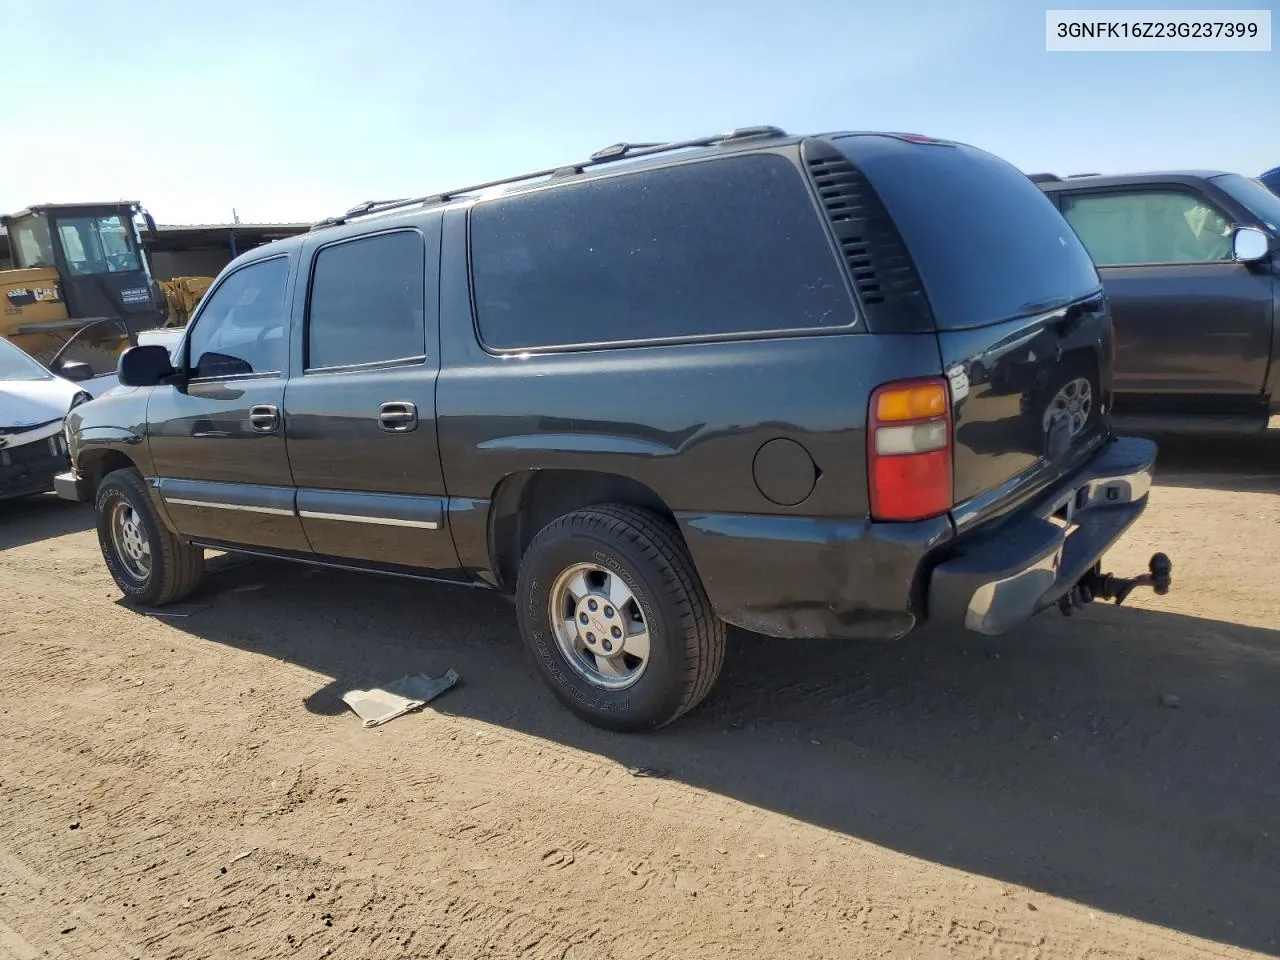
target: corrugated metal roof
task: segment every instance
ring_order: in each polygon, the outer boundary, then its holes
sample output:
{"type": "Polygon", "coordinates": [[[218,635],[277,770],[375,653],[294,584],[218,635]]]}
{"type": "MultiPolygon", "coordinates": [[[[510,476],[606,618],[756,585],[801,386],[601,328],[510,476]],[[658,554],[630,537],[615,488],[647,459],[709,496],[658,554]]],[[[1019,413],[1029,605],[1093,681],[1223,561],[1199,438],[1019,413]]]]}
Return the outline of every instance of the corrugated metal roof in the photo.
{"type": "MultiPolygon", "coordinates": [[[[157,224],[157,231],[208,230],[223,230],[244,229],[256,231],[283,231],[304,232],[310,228],[311,221],[294,223],[282,222],[263,223],[253,222],[197,224],[157,224]]],[[[0,225],[0,236],[7,236],[7,230],[0,225]]]]}
{"type": "Polygon", "coordinates": [[[266,223],[250,222],[238,223],[184,224],[157,224],[157,231],[192,230],[228,230],[239,229],[262,230],[289,230],[304,231],[310,228],[310,222],[289,223],[279,222],[266,223]]]}

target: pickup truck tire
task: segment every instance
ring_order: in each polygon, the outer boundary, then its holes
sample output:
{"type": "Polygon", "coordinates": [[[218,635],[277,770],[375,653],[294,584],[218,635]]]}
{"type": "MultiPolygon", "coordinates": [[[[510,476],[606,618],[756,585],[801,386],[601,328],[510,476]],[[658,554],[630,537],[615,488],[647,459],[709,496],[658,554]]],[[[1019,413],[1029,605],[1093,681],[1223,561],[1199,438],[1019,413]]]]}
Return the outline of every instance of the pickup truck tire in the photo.
{"type": "Polygon", "coordinates": [[[551,522],[535,537],[523,556],[517,583],[517,605],[521,635],[546,683],[571,711],[596,726],[619,731],[649,730],[671,723],[697,705],[711,690],[724,660],[725,626],[714,612],[692,562],[676,530],[668,521],[646,510],[620,505],[601,505],[578,510],[551,522]],[[648,640],[633,648],[632,639],[648,640]]]}
{"type": "Polygon", "coordinates": [[[134,467],[109,472],[99,486],[95,500],[98,538],[107,567],[122,592],[135,603],[148,606],[161,606],[182,599],[195,589],[203,576],[204,550],[175,537],[158,516],[142,477],[134,467]]]}

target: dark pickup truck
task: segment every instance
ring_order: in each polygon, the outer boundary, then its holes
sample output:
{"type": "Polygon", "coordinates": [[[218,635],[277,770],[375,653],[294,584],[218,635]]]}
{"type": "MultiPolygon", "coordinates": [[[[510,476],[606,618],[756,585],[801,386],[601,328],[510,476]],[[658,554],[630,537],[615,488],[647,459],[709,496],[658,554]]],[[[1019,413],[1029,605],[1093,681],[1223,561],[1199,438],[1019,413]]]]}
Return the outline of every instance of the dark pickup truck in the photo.
{"type": "Polygon", "coordinates": [[[1112,323],[1096,270],[1072,231],[1037,186],[1005,162],[969,146],[898,133],[794,137],[768,127],[659,146],[615,145],[583,162],[437,195],[362,206],[297,237],[244,253],[215,280],[177,349],[135,346],[119,362],[120,389],[73,411],[66,424],[74,469],[56,482],[61,496],[95,503],[102,554],[120,589],[141,604],[171,603],[198,585],[205,547],[499,589],[515,596],[520,632],[548,686],[579,716],[614,729],[654,728],[678,717],[707,695],[723,663],[726,622],[780,638],[898,638],[927,620],[997,634],[1051,606],[1070,611],[1096,597],[1120,600],[1138,584],[1167,590],[1170,565],[1162,555],[1131,580],[1103,574],[1100,558],[1146,507],[1156,449],[1151,441],[1115,438],[1110,423],[1112,323]]]}
{"type": "Polygon", "coordinates": [[[1248,431],[1265,429],[1269,418],[1280,410],[1280,199],[1259,181],[1230,173],[1194,171],[1113,176],[1033,176],[1071,224],[1097,265],[1112,307],[1115,329],[1115,414],[1117,423],[1137,430],[1248,431]]]}

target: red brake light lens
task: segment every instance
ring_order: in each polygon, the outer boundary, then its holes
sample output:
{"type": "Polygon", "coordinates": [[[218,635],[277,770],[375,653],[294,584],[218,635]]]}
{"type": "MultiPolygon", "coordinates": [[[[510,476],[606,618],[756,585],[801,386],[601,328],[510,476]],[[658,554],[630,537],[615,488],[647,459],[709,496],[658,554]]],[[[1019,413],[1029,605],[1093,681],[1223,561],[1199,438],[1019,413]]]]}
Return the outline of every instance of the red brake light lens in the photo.
{"type": "Polygon", "coordinates": [[[872,519],[884,521],[912,521],[940,515],[953,507],[953,445],[950,399],[947,381],[942,377],[888,383],[876,389],[871,397],[868,427],[868,476],[872,519]]]}

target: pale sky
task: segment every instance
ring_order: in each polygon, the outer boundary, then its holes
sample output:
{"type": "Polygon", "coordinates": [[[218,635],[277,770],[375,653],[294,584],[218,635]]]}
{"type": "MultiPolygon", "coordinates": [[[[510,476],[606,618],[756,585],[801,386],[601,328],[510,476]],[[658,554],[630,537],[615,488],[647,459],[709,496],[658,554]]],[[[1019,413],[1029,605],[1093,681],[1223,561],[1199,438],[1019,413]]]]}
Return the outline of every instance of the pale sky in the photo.
{"type": "MultiPolygon", "coordinates": [[[[1028,172],[1108,172],[1208,166],[1254,175],[1280,163],[1280,53],[1046,53],[1045,6],[1025,0],[807,3],[755,0],[645,0],[635,3],[367,0],[111,0],[0,0],[6,64],[0,143],[0,212],[36,203],[129,199],[143,202],[161,223],[227,222],[235,208],[244,222],[316,220],[368,199],[417,195],[582,158],[612,142],[673,140],[769,122],[796,133],[846,129],[902,130],[961,140],[997,153],[1028,172]]],[[[1254,5],[1163,2],[1162,7],[1235,8],[1254,5]]]]}

